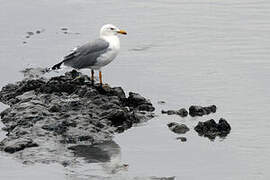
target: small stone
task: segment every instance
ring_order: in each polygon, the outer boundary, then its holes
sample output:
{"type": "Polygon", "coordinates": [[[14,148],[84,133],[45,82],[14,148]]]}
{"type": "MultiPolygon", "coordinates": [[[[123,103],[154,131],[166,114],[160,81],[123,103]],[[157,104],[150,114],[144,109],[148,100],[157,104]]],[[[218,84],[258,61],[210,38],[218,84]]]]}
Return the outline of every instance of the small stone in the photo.
{"type": "Polygon", "coordinates": [[[174,114],[181,116],[182,117],[186,117],[188,115],[188,111],[184,108],[182,108],[178,110],[166,110],[168,111],[162,110],[161,113],[163,114],[172,115],[176,115],[174,114]]]}
{"type": "Polygon", "coordinates": [[[185,124],[181,124],[174,122],[172,122],[168,124],[167,125],[171,131],[175,132],[173,133],[183,134],[189,131],[190,130],[185,124]]]}
{"type": "Polygon", "coordinates": [[[27,32],[27,33],[29,36],[34,35],[34,32],[27,32]]]}
{"type": "Polygon", "coordinates": [[[162,105],[166,103],[165,101],[158,101],[157,103],[160,105],[162,105]]]}
{"type": "Polygon", "coordinates": [[[34,162],[28,160],[26,161],[21,162],[25,165],[34,165],[34,162]]]}
{"type": "Polygon", "coordinates": [[[176,139],[181,141],[182,142],[186,142],[187,140],[187,138],[185,137],[177,137],[176,139]]]}
{"type": "Polygon", "coordinates": [[[59,105],[53,104],[55,105],[52,105],[49,109],[50,112],[60,112],[61,111],[61,107],[59,105]]]}
{"type": "Polygon", "coordinates": [[[188,115],[188,111],[184,108],[181,108],[181,109],[177,111],[177,115],[181,116],[182,117],[186,117],[188,115]]]}
{"type": "Polygon", "coordinates": [[[165,110],[161,110],[162,115],[163,114],[166,114],[168,112],[165,110]]]}
{"type": "Polygon", "coordinates": [[[178,113],[174,110],[169,110],[165,111],[167,110],[162,110],[161,112],[162,114],[173,115],[178,113]]]}
{"type": "Polygon", "coordinates": [[[62,161],[61,164],[65,167],[69,166],[71,163],[70,161],[62,161]]]}
{"type": "Polygon", "coordinates": [[[205,107],[193,105],[191,107],[190,105],[189,112],[190,116],[194,117],[195,116],[201,116],[206,115],[211,113],[215,113],[216,111],[216,106],[214,105],[209,106],[205,107]]]}
{"type": "Polygon", "coordinates": [[[69,29],[65,27],[64,27],[60,29],[63,31],[67,31],[69,29]]]}

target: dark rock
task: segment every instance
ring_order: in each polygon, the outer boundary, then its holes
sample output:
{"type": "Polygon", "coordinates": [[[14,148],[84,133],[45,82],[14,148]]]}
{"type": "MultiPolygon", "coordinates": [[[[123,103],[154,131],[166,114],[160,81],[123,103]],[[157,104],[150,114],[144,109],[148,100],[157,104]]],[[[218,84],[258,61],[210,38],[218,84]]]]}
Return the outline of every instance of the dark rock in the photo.
{"type": "Polygon", "coordinates": [[[115,87],[113,88],[112,89],[112,95],[116,95],[117,96],[121,99],[125,99],[126,97],[126,96],[123,89],[120,87],[115,87]]]}
{"type": "Polygon", "coordinates": [[[231,128],[230,124],[223,118],[220,118],[219,122],[217,127],[220,132],[224,132],[226,135],[226,132],[230,132],[231,128]]]}
{"type": "Polygon", "coordinates": [[[31,36],[32,35],[34,35],[34,32],[26,32],[27,34],[31,36]]]}
{"type": "MultiPolygon", "coordinates": [[[[112,87],[106,86],[102,87],[97,84],[92,84],[89,77],[82,74],[76,71],[67,72],[65,75],[54,77],[47,79],[36,76],[31,76],[31,72],[36,72],[32,68],[31,71],[27,71],[33,79],[26,79],[17,83],[4,86],[0,92],[0,101],[12,106],[0,113],[1,119],[5,126],[4,128],[7,132],[7,136],[0,144],[0,149],[10,153],[14,153],[18,151],[22,151],[20,158],[26,161],[51,162],[59,161],[59,163],[63,162],[59,158],[58,148],[58,143],[70,144],[76,145],[85,144],[89,145],[111,140],[114,133],[122,132],[132,127],[134,123],[143,122],[152,118],[154,109],[150,101],[136,93],[130,93],[127,99],[122,87],[112,87]],[[27,148],[36,147],[32,152],[27,148]],[[39,152],[46,154],[46,155],[39,156],[39,152]]],[[[68,148],[64,145],[63,148],[68,148]]]]}
{"type": "Polygon", "coordinates": [[[155,109],[149,100],[148,100],[140,95],[141,94],[131,92],[130,91],[129,96],[126,100],[126,102],[125,100],[127,106],[132,107],[141,111],[149,111],[151,112],[155,110],[155,109]]]}
{"type": "Polygon", "coordinates": [[[141,111],[147,111],[151,112],[155,110],[155,109],[152,105],[151,103],[144,103],[146,104],[142,104],[137,107],[138,110],[141,111]]]}
{"type": "Polygon", "coordinates": [[[189,131],[190,130],[185,124],[181,124],[174,122],[172,122],[168,124],[167,125],[171,131],[175,132],[173,133],[183,134],[189,131]]]}
{"type": "Polygon", "coordinates": [[[166,103],[165,101],[158,101],[157,104],[162,105],[166,103]]]}
{"type": "Polygon", "coordinates": [[[25,165],[31,165],[35,164],[31,161],[27,161],[29,160],[21,162],[25,165]]]}
{"type": "Polygon", "coordinates": [[[60,163],[65,167],[69,166],[71,163],[70,161],[64,161],[60,163]]]}
{"type": "Polygon", "coordinates": [[[190,105],[189,112],[190,116],[194,117],[195,116],[200,116],[207,115],[211,113],[215,113],[217,108],[215,107],[217,106],[213,105],[205,107],[192,105],[191,107],[190,105]]]}
{"type": "Polygon", "coordinates": [[[65,27],[64,27],[60,29],[63,31],[67,31],[69,29],[65,27]]]}
{"type": "Polygon", "coordinates": [[[127,112],[123,111],[125,110],[117,109],[113,109],[115,110],[111,110],[107,115],[107,119],[112,122],[111,123],[111,124],[116,127],[121,125],[126,121],[127,117],[127,112]]]}
{"type": "Polygon", "coordinates": [[[38,144],[32,141],[34,140],[30,139],[26,139],[22,138],[14,139],[10,140],[6,138],[6,139],[3,140],[0,145],[1,145],[1,149],[2,149],[6,152],[10,153],[14,153],[18,151],[20,151],[26,148],[35,147],[39,146],[37,145],[38,144]]]}
{"type": "Polygon", "coordinates": [[[60,112],[61,111],[61,107],[60,106],[55,104],[56,105],[52,105],[49,109],[50,112],[60,112]]]}
{"type": "Polygon", "coordinates": [[[147,100],[139,94],[137,93],[130,92],[129,95],[128,99],[127,99],[129,103],[135,106],[141,105],[142,104],[146,102],[147,102],[147,100]]]}
{"type": "Polygon", "coordinates": [[[3,87],[0,94],[0,101],[5,104],[11,105],[15,104],[20,101],[16,98],[16,97],[25,93],[26,92],[39,88],[46,83],[41,79],[35,79],[37,80],[22,81],[15,84],[9,84],[3,87]]]}
{"type": "Polygon", "coordinates": [[[2,118],[3,120],[4,116],[6,116],[11,112],[11,108],[8,108],[6,109],[0,113],[1,120],[2,118]]]}
{"type": "Polygon", "coordinates": [[[61,135],[65,134],[68,129],[68,126],[63,123],[56,123],[54,124],[46,124],[41,127],[42,129],[53,132],[53,133],[61,135]]]}
{"type": "Polygon", "coordinates": [[[184,108],[181,108],[181,109],[177,111],[177,115],[181,116],[182,117],[186,117],[188,115],[188,111],[184,108]]]}
{"type": "Polygon", "coordinates": [[[23,94],[25,92],[31,91],[41,87],[41,86],[45,84],[45,82],[43,80],[39,79],[32,79],[34,80],[29,80],[25,83],[20,84],[20,85],[16,91],[18,92],[16,93],[23,94]]]}
{"type": "Polygon", "coordinates": [[[187,140],[187,138],[185,137],[177,137],[176,139],[181,141],[182,142],[186,142],[187,140]]]}
{"type": "Polygon", "coordinates": [[[166,110],[168,111],[162,110],[161,113],[164,114],[173,115],[178,113],[174,110],[166,110]]]}
{"type": "Polygon", "coordinates": [[[224,137],[228,135],[230,133],[231,127],[227,121],[225,119],[221,118],[219,121],[219,123],[216,123],[213,119],[203,122],[199,122],[195,128],[194,128],[198,133],[200,136],[204,136],[207,137],[212,140],[216,138],[216,136],[224,137]]]}
{"type": "Polygon", "coordinates": [[[182,117],[186,117],[188,115],[188,111],[184,108],[182,108],[178,110],[167,110],[169,111],[162,110],[161,112],[162,114],[175,115],[175,114],[178,115],[182,117]]]}

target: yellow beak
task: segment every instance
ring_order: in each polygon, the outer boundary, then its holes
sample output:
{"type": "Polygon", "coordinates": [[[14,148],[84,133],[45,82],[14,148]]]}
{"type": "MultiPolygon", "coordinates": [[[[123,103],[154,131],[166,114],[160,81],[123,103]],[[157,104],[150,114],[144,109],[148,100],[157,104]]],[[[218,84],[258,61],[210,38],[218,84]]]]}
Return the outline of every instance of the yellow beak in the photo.
{"type": "Polygon", "coordinates": [[[120,30],[116,32],[122,34],[127,35],[127,32],[123,30],[120,30]]]}

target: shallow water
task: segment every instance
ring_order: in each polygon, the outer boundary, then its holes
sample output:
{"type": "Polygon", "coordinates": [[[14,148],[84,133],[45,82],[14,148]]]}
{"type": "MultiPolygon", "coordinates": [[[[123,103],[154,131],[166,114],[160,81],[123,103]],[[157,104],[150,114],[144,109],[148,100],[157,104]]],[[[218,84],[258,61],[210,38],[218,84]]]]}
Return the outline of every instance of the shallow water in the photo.
{"type": "Polygon", "coordinates": [[[194,179],[219,179],[223,180],[236,179],[269,179],[270,158],[269,153],[270,123],[269,119],[270,87],[269,83],[270,69],[269,58],[270,40],[270,2],[266,1],[236,0],[220,1],[200,0],[178,1],[174,0],[126,1],[122,0],[110,1],[64,0],[54,2],[46,0],[36,1],[31,0],[11,1],[0,0],[0,63],[0,86],[22,79],[22,75],[19,71],[27,67],[45,67],[53,65],[74,47],[80,44],[97,37],[100,26],[106,23],[116,24],[128,32],[128,36],[121,37],[121,52],[115,61],[104,69],[104,81],[113,86],[121,86],[127,91],[138,92],[145,96],[150,98],[157,108],[156,112],[159,116],[152,120],[115,137],[115,141],[120,147],[119,157],[121,162],[129,165],[128,169],[121,169],[115,173],[106,171],[111,164],[91,164],[83,163],[75,167],[65,168],[58,164],[44,165],[23,165],[20,161],[0,152],[0,179],[34,179],[38,178],[67,179],[75,180],[100,177],[116,179],[125,179],[135,177],[170,177],[194,179]],[[198,136],[193,129],[197,122],[213,118],[217,120],[221,117],[227,118],[232,127],[232,132],[224,139],[218,138],[214,141],[198,136]],[[177,109],[183,107],[188,108],[191,104],[206,105],[216,104],[218,108],[217,113],[199,118],[181,118],[177,116],[168,116],[160,114],[161,109],[177,109]],[[169,131],[166,125],[170,121],[183,122],[192,129],[185,136],[188,142],[180,142],[174,139],[178,136],[169,131]],[[165,101],[164,106],[156,103],[161,100],[165,101]],[[35,32],[29,39],[27,32],[35,32]],[[61,28],[68,28],[64,32],[61,28]]]}

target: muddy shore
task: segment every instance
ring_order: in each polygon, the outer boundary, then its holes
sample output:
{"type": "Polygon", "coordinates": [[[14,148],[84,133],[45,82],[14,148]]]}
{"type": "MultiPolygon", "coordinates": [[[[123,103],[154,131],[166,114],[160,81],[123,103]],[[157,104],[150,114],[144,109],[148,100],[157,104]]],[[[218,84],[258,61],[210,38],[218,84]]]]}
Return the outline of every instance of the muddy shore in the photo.
{"type": "Polygon", "coordinates": [[[0,142],[0,149],[9,153],[14,153],[19,157],[26,162],[59,162],[63,164],[68,164],[72,159],[72,150],[81,145],[90,145],[112,141],[112,138],[115,133],[119,133],[131,128],[133,124],[151,119],[155,115],[151,112],[155,110],[150,101],[143,97],[137,93],[129,92],[128,98],[121,87],[100,86],[99,84],[92,84],[89,77],[74,70],[61,76],[53,77],[49,79],[41,78],[26,80],[4,86],[0,92],[0,102],[11,106],[1,113],[1,117],[7,137],[0,142]],[[59,156],[59,147],[60,145],[63,153],[59,156]]]}

